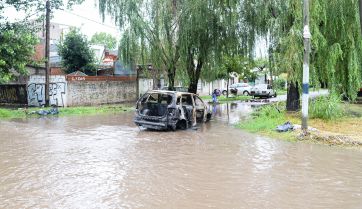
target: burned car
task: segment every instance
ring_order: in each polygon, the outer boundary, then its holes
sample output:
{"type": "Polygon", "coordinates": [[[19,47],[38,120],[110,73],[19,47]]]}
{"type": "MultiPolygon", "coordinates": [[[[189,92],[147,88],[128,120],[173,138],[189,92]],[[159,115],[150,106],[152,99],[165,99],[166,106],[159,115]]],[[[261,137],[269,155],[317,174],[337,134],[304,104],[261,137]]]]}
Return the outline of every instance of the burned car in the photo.
{"type": "Polygon", "coordinates": [[[134,120],[135,124],[148,129],[163,130],[167,130],[186,129],[199,123],[208,121],[211,117],[211,113],[208,112],[208,109],[204,102],[195,94],[184,92],[155,90],[145,93],[137,102],[136,113],[134,120]]]}

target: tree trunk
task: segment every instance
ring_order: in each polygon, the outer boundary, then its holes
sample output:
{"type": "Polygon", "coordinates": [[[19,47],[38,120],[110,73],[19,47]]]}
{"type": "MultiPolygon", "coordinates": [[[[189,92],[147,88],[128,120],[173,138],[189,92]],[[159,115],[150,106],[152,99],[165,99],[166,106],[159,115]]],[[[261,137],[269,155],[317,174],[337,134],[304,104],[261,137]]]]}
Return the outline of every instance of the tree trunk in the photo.
{"type": "MultiPolygon", "coordinates": [[[[203,63],[199,60],[195,70],[194,69],[193,76],[188,75],[190,76],[190,83],[188,91],[191,93],[192,93],[196,94],[197,92],[198,81],[199,81],[201,71],[203,63]]],[[[189,69],[189,72],[191,72],[191,69],[189,69]]]]}
{"type": "Polygon", "coordinates": [[[298,82],[295,83],[291,82],[289,84],[288,82],[287,99],[286,107],[287,111],[298,111],[300,108],[300,97],[298,85],[298,82]]]}
{"type": "Polygon", "coordinates": [[[175,76],[176,68],[174,67],[170,67],[172,68],[168,69],[168,78],[169,82],[168,86],[168,90],[173,91],[175,90],[174,86],[175,84],[175,76]]]}
{"type": "Polygon", "coordinates": [[[196,67],[195,68],[194,59],[194,55],[192,50],[190,48],[188,51],[187,67],[187,71],[189,78],[190,82],[188,90],[191,93],[197,94],[197,89],[198,81],[200,77],[201,71],[203,65],[203,61],[201,57],[198,58],[196,67]]]}

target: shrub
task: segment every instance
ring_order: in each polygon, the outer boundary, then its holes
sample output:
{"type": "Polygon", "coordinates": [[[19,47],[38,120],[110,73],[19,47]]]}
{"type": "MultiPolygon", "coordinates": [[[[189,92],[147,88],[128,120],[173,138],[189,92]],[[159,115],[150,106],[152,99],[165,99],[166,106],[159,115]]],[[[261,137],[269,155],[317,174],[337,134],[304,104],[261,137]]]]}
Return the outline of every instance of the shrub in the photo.
{"type": "Polygon", "coordinates": [[[274,83],[274,87],[277,89],[285,89],[286,85],[286,80],[284,79],[279,78],[277,79],[272,83],[274,83]]]}
{"type": "Polygon", "coordinates": [[[341,104],[341,99],[339,96],[333,95],[329,95],[331,96],[319,97],[311,101],[310,102],[309,109],[309,113],[311,118],[318,118],[322,119],[327,120],[335,119],[343,116],[343,108],[341,104]]]}

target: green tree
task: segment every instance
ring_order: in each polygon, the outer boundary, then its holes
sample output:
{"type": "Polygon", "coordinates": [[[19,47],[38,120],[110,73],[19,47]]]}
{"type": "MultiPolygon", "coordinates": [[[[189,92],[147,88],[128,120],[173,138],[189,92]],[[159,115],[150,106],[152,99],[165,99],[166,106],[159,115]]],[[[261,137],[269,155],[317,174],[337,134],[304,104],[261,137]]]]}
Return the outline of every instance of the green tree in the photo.
{"type": "Polygon", "coordinates": [[[108,49],[115,49],[117,44],[117,41],[115,37],[114,37],[110,34],[103,32],[98,32],[100,33],[95,33],[92,37],[90,41],[91,44],[98,44],[103,45],[108,49]]]}
{"type": "MultiPolygon", "coordinates": [[[[358,11],[358,0],[320,0],[318,1],[311,1],[310,10],[311,16],[310,25],[312,33],[312,48],[310,75],[312,84],[326,83],[332,93],[342,94],[353,101],[356,97],[356,93],[361,81],[361,69],[362,57],[358,56],[361,52],[362,47],[358,11]]],[[[288,89],[287,110],[295,110],[299,109],[299,103],[302,74],[303,42],[302,32],[303,26],[302,19],[302,15],[303,8],[302,1],[294,0],[256,1],[254,0],[245,0],[244,5],[248,8],[245,15],[249,25],[257,36],[262,36],[269,37],[270,47],[269,51],[271,63],[277,65],[280,71],[288,73],[288,89]]]]}
{"type": "MultiPolygon", "coordinates": [[[[28,73],[25,67],[28,64],[32,62],[32,56],[35,50],[35,46],[38,41],[35,34],[37,27],[36,21],[27,21],[30,17],[34,18],[33,15],[37,13],[41,14],[45,9],[45,1],[31,0],[23,1],[18,0],[14,1],[7,0],[5,1],[0,1],[0,83],[8,82],[19,75],[24,75],[28,73]],[[25,15],[24,19],[14,23],[8,21],[6,14],[5,9],[10,7],[14,8],[18,11],[25,11],[25,15]]],[[[57,9],[63,6],[63,0],[51,0],[51,9],[57,9]]],[[[67,2],[69,7],[75,3],[78,3],[83,0],[71,0],[67,2]]]]}
{"type": "Polygon", "coordinates": [[[152,63],[155,69],[163,69],[167,74],[170,90],[173,89],[176,73],[176,69],[182,69],[187,73],[190,85],[189,92],[196,92],[197,83],[200,77],[202,69],[209,69],[213,66],[215,66],[221,61],[222,53],[232,46],[241,50],[246,47],[240,47],[239,40],[239,35],[244,33],[243,28],[239,28],[240,23],[238,10],[235,6],[240,2],[235,0],[227,1],[218,0],[214,1],[201,0],[197,1],[189,0],[156,0],[152,1],[142,0],[126,0],[121,2],[112,0],[100,0],[100,10],[102,14],[108,13],[112,15],[121,28],[128,28],[121,39],[122,58],[128,61],[137,63],[142,62],[152,63]]]}
{"type": "Polygon", "coordinates": [[[159,77],[162,72],[166,72],[168,79],[170,89],[172,90],[174,86],[176,71],[180,55],[179,35],[178,34],[179,29],[178,25],[178,21],[182,13],[179,7],[179,1],[159,0],[150,1],[142,0],[127,0],[123,1],[103,0],[99,0],[99,5],[100,11],[103,16],[107,13],[114,17],[117,24],[125,31],[121,39],[120,45],[121,53],[121,57],[123,61],[134,65],[139,65],[152,64],[153,68],[160,70],[159,77]]]}
{"type": "Polygon", "coordinates": [[[242,79],[249,79],[253,77],[253,73],[251,71],[249,63],[249,60],[243,57],[239,56],[235,55],[237,56],[225,56],[223,57],[221,66],[218,68],[216,68],[216,79],[223,79],[227,80],[227,97],[229,97],[229,81],[231,77],[232,74],[235,73],[242,79]]]}
{"type": "Polygon", "coordinates": [[[34,53],[34,47],[38,40],[31,29],[24,25],[18,24],[13,24],[9,25],[0,25],[0,83],[5,83],[11,81],[16,75],[20,74],[23,75],[28,73],[25,67],[31,60],[34,53]]]}
{"type": "Polygon", "coordinates": [[[82,71],[87,74],[93,74],[94,68],[94,54],[90,47],[86,37],[80,33],[79,29],[73,27],[66,36],[64,41],[59,46],[59,53],[62,58],[62,64],[68,74],[76,71],[82,71]]]}

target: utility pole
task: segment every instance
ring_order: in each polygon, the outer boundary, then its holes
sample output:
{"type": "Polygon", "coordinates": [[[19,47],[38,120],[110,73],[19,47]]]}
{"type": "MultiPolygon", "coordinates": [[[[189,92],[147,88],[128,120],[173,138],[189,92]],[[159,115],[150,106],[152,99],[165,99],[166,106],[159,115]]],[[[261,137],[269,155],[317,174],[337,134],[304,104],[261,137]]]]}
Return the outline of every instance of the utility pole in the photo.
{"type": "Polygon", "coordinates": [[[50,45],[50,4],[49,0],[46,0],[46,34],[45,59],[45,69],[46,67],[45,76],[45,106],[49,106],[49,90],[50,84],[49,86],[50,67],[50,49],[49,51],[50,45]]]}
{"type": "Polygon", "coordinates": [[[303,30],[304,46],[304,51],[303,72],[303,85],[302,106],[302,129],[305,135],[307,133],[308,129],[308,115],[309,103],[308,105],[309,99],[309,75],[310,53],[310,44],[311,34],[309,24],[309,0],[304,0],[303,18],[304,26],[303,30]]]}

